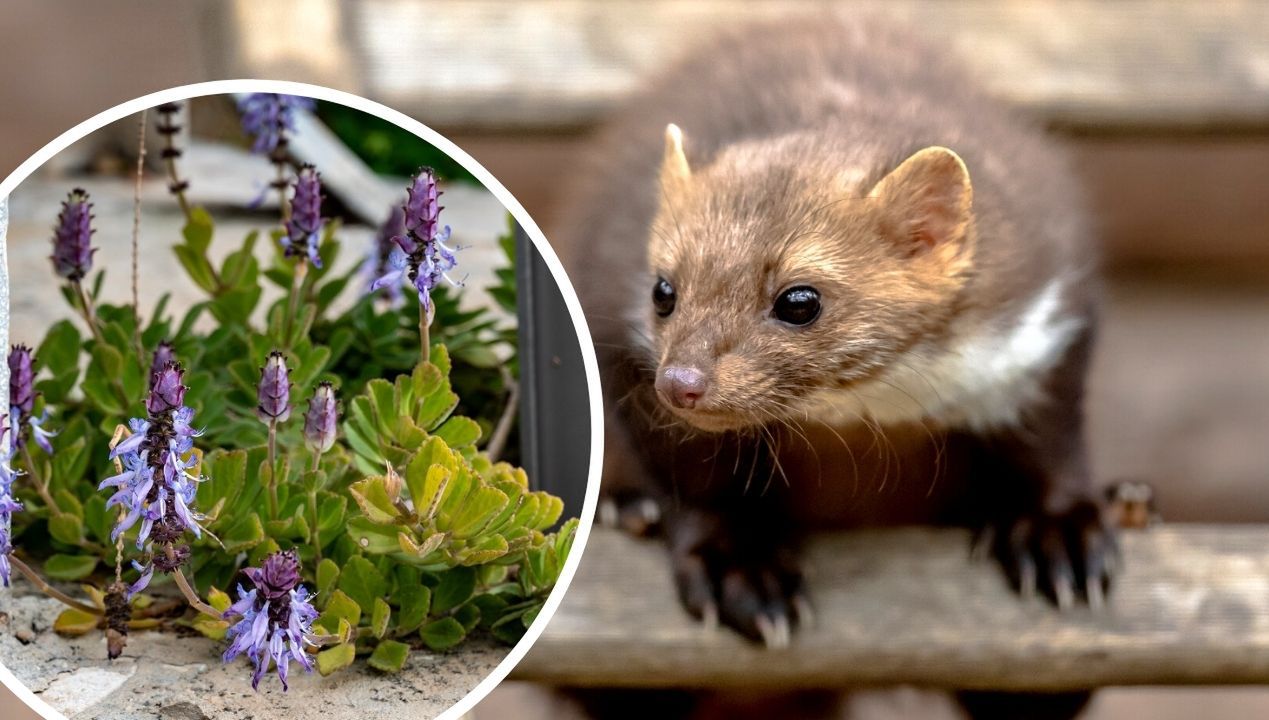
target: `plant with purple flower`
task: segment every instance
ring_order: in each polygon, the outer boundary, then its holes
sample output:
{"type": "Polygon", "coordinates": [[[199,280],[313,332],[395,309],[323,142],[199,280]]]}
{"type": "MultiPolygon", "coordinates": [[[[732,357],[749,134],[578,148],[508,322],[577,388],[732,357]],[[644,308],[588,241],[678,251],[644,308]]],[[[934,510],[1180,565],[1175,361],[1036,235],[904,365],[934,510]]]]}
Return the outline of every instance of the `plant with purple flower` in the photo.
{"type": "Polygon", "coordinates": [[[15,451],[23,449],[28,436],[33,437],[37,445],[46,453],[51,455],[53,451],[50,439],[57,434],[44,429],[44,424],[47,420],[47,411],[36,417],[34,413],[36,393],[34,389],[34,358],[31,348],[20,344],[12,347],[8,356],[10,405],[9,416],[13,426],[10,441],[10,449],[15,451]]]}
{"type": "Polygon", "coordinates": [[[57,275],[73,282],[79,282],[90,272],[95,249],[91,247],[91,238],[94,232],[92,225],[93,215],[88,193],[79,187],[69,193],[67,200],[63,201],[54,232],[52,261],[57,275]]]}
{"type": "Polygon", "coordinates": [[[423,357],[428,357],[430,345],[428,331],[433,310],[430,293],[443,279],[456,287],[462,285],[448,274],[457,264],[455,249],[448,245],[451,233],[449,226],[438,230],[440,211],[444,208],[438,203],[440,194],[434,171],[424,167],[414,178],[408,190],[408,198],[403,207],[405,231],[392,239],[397,246],[388,256],[386,272],[370,285],[371,292],[400,282],[403,277],[407,277],[417,291],[420,304],[420,332],[423,357]]]}
{"type": "Polygon", "coordinates": [[[286,133],[295,131],[295,115],[297,111],[312,111],[317,106],[312,98],[272,93],[252,93],[239,100],[238,109],[241,114],[242,131],[254,138],[252,152],[259,154],[270,154],[287,145],[286,133]]]}
{"type": "Polygon", "coordinates": [[[332,447],[336,439],[338,419],[338,404],[333,386],[330,382],[322,382],[318,386],[309,402],[309,406],[305,415],[304,432],[306,443],[315,456],[315,466],[318,458],[332,447]]]}
{"type": "Polygon", "coordinates": [[[275,350],[270,353],[263,368],[257,388],[257,417],[268,426],[268,473],[265,478],[268,491],[269,509],[270,517],[276,517],[278,509],[276,473],[277,439],[277,426],[289,419],[292,409],[290,398],[291,385],[285,356],[282,352],[275,350]]]}
{"type": "Polygon", "coordinates": [[[5,442],[5,434],[12,431],[8,424],[8,417],[0,418],[0,583],[7,588],[10,583],[10,567],[9,556],[13,551],[11,522],[13,513],[21,511],[23,507],[13,496],[13,483],[17,474],[11,467],[10,461],[12,454],[10,444],[5,442]]]}
{"type": "Polygon", "coordinates": [[[230,643],[223,655],[223,662],[228,663],[245,654],[254,666],[252,685],[255,690],[272,663],[275,667],[284,690],[288,690],[288,674],[291,661],[299,663],[307,673],[314,669],[306,648],[316,646],[312,632],[312,624],[319,614],[310,601],[314,598],[301,583],[300,564],[294,551],[275,552],[266,557],[259,568],[245,568],[243,572],[255,587],[248,591],[240,584],[237,589],[239,598],[221,617],[234,622],[225,634],[230,643]]]}
{"type": "Polygon", "coordinates": [[[163,573],[176,573],[189,556],[189,546],[181,542],[187,530],[201,537],[200,516],[192,507],[200,476],[193,471],[200,463],[193,452],[193,438],[200,434],[191,425],[194,411],[183,404],[186,388],[183,383],[183,370],[179,363],[171,362],[154,375],[146,402],[148,419],[134,418],[129,423],[132,435],[115,446],[110,454],[120,472],[104,480],[97,489],[117,488],[106,504],[107,508],[119,506],[124,512],[110,535],[115,540],[140,522],[136,547],[146,552],[146,562],[133,562],[142,577],[129,588],[129,596],[147,587],[156,568],[163,573]]]}
{"type": "Polygon", "coordinates": [[[295,182],[290,217],[284,222],[286,233],[280,240],[286,257],[297,257],[311,261],[315,267],[322,268],[322,263],[319,251],[321,234],[326,222],[321,215],[321,205],[322,199],[320,175],[312,165],[305,165],[300,168],[295,182]]]}

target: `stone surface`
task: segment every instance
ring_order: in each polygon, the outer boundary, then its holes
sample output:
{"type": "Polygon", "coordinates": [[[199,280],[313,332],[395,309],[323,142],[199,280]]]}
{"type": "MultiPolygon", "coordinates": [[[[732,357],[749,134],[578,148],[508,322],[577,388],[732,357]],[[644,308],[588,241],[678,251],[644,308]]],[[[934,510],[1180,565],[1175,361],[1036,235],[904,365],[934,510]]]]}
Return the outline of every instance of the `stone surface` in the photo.
{"type": "Polygon", "coordinates": [[[144,632],[133,635],[122,657],[112,662],[106,659],[103,633],[95,632],[79,638],[64,638],[51,631],[52,623],[63,606],[16,584],[13,591],[0,595],[0,610],[8,622],[0,621],[0,661],[37,695],[73,720],[178,720],[282,718],[293,720],[433,718],[461,699],[505,657],[508,649],[491,639],[476,637],[453,652],[415,651],[402,673],[381,675],[360,660],[347,670],[326,678],[293,669],[290,691],[284,693],[274,674],[267,676],[256,693],[250,688],[251,665],[243,658],[225,666],[220,660],[224,645],[201,637],[182,637],[170,632],[144,632]],[[24,643],[15,636],[23,628],[36,634],[35,642],[24,643]]]}

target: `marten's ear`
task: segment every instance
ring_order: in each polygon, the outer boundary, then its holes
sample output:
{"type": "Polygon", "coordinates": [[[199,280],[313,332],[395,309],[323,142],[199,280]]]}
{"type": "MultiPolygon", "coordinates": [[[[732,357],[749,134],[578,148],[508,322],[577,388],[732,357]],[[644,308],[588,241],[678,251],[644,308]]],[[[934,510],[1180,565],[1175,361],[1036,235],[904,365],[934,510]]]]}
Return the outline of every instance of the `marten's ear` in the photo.
{"type": "Polygon", "coordinates": [[[959,254],[966,242],[972,215],[972,189],[968,170],[959,156],[950,149],[933,146],[918,151],[878,182],[868,195],[884,203],[880,208],[882,232],[912,255],[934,250],[941,256],[952,257],[959,254]]]}
{"type": "Polygon", "coordinates": [[[661,182],[668,187],[678,186],[690,179],[691,171],[683,147],[683,134],[681,130],[676,124],[671,123],[666,126],[665,137],[665,149],[663,162],[661,170],[661,182]]]}

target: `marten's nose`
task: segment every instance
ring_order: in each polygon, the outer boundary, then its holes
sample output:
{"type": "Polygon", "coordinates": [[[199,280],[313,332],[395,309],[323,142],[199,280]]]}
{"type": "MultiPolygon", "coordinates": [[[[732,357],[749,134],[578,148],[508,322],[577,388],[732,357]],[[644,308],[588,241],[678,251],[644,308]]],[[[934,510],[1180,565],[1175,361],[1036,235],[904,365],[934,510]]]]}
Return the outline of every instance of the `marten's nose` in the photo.
{"type": "Polygon", "coordinates": [[[663,369],[658,375],[655,384],[655,389],[675,407],[686,409],[692,409],[705,393],[708,385],[705,375],[698,369],[691,367],[669,367],[663,369]]]}

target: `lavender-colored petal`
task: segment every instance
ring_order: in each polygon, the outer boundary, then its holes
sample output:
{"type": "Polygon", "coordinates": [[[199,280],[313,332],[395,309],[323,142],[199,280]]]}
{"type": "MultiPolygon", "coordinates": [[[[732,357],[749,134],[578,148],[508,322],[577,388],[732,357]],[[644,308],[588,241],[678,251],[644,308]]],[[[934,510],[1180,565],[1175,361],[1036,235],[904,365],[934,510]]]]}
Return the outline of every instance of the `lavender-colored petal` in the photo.
{"type": "Polygon", "coordinates": [[[139,450],[145,439],[148,428],[148,423],[144,423],[140,431],[136,432],[120,442],[110,451],[109,458],[112,460],[126,454],[136,452],[139,450]]]}
{"type": "Polygon", "coordinates": [[[129,586],[126,595],[127,599],[131,600],[134,595],[147,587],[152,578],[154,570],[153,564],[144,567],[142,574],[138,580],[129,586]]]}

